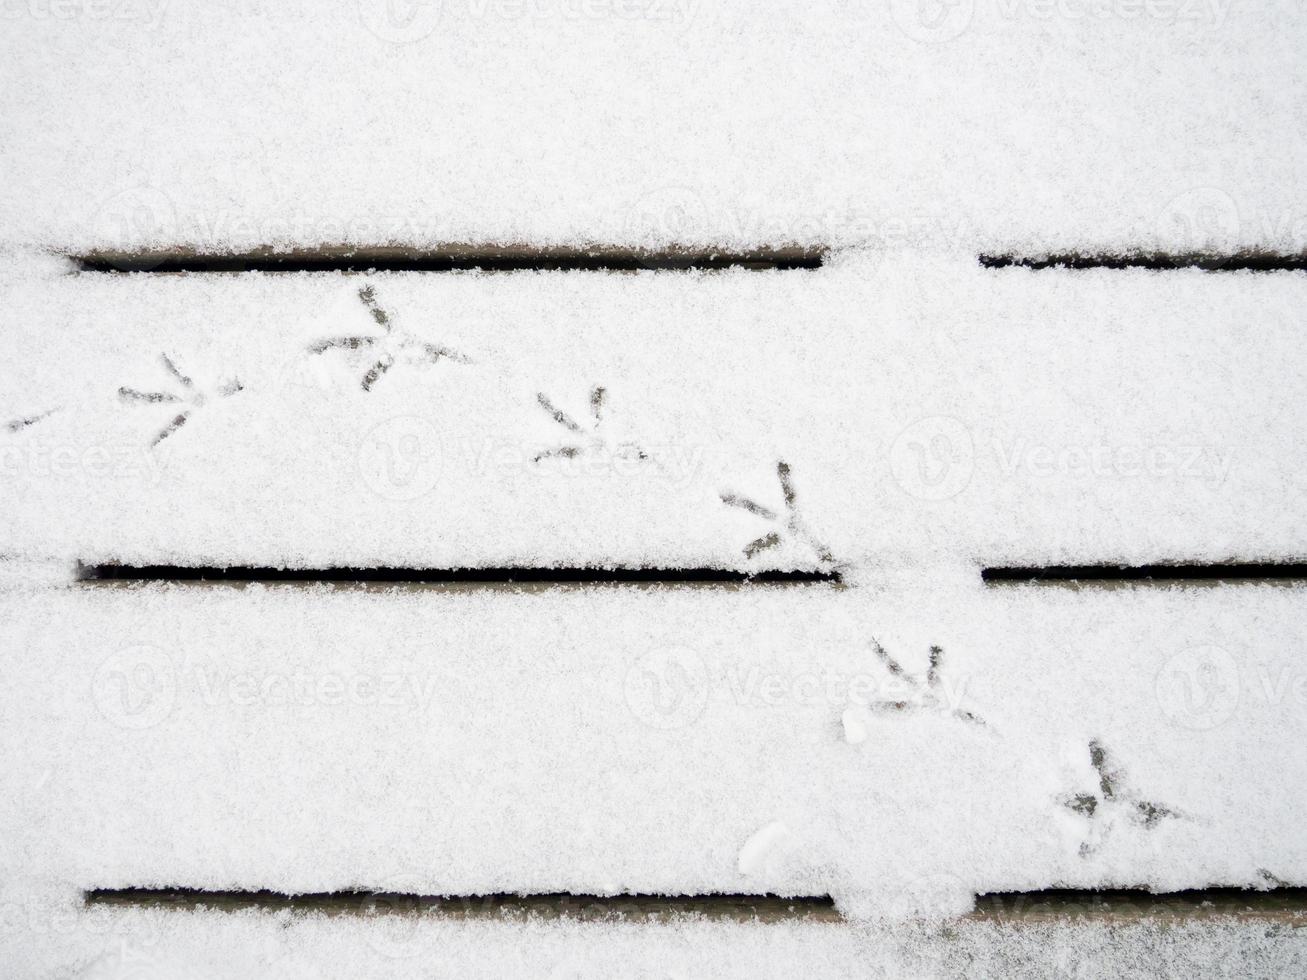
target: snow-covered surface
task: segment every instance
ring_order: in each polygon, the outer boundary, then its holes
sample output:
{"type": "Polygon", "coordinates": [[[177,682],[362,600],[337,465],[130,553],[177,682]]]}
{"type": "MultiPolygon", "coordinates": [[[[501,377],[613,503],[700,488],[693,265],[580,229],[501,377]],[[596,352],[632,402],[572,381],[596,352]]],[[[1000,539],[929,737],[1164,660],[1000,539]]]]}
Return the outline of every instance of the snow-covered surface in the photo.
{"type": "Polygon", "coordinates": [[[326,587],[5,585],[0,631],[8,681],[0,691],[4,744],[23,747],[6,761],[7,796],[0,809],[10,881],[43,880],[68,888],[173,886],[313,892],[358,889],[472,895],[502,892],[833,894],[853,916],[908,912],[921,895],[949,910],[975,893],[1052,887],[1147,886],[1158,890],[1307,881],[1307,845],[1300,827],[1307,760],[1289,749],[1307,737],[1301,655],[1307,632],[1302,590],[1270,586],[1156,590],[987,589],[969,579],[944,586],[915,579],[877,588],[336,590],[326,587]],[[846,708],[863,705],[870,738],[849,745],[840,722],[846,708]]]}
{"type": "Polygon", "coordinates": [[[74,915],[56,906],[28,904],[21,920],[33,937],[8,964],[23,976],[70,976],[92,980],[221,980],[264,976],[287,980],[368,980],[410,975],[434,978],[522,977],[526,980],[568,980],[579,977],[669,978],[916,977],[1144,977],[1159,976],[1273,978],[1300,975],[1307,955],[1307,930],[1235,922],[1100,924],[1077,921],[1059,924],[960,922],[944,930],[858,929],[836,925],[701,923],[647,925],[558,922],[464,922],[246,915],[102,910],[74,915]]]}
{"type": "Polygon", "coordinates": [[[9,747],[0,822],[4,853],[2,945],[15,976],[164,976],[188,963],[187,975],[337,976],[439,969],[548,975],[605,975],[604,964],[633,957],[630,969],[692,975],[863,974],[866,962],[952,976],[974,959],[985,971],[1111,975],[1123,961],[1145,970],[1193,964],[1201,975],[1280,975],[1303,956],[1299,934],[1256,923],[1114,930],[1073,920],[1032,932],[956,922],[943,932],[874,924],[883,917],[956,915],[976,892],[1122,884],[1165,889],[1307,881],[1307,851],[1299,823],[1307,770],[1298,746],[1307,734],[1300,653],[1307,635],[1301,590],[1269,586],[1125,590],[1001,589],[912,578],[874,588],[337,590],[323,587],[97,586],[59,584],[60,569],[6,565],[0,619],[7,683],[0,688],[0,738],[9,747]],[[282,929],[283,916],[79,910],[83,888],[180,885],[208,889],[359,890],[472,895],[499,892],[833,894],[853,925],[532,926],[307,919],[282,929]],[[849,745],[840,721],[847,709],[865,710],[869,739],[849,745]]]}
{"type": "Polygon", "coordinates": [[[1303,587],[984,588],[982,565],[1307,559],[1306,275],[984,270],[977,253],[1307,249],[1303,151],[1307,8],[1290,0],[896,0],[819,4],[693,0],[247,0],[199,4],[22,0],[0,8],[0,737],[0,975],[24,977],[1051,975],[1301,975],[1305,932],[1271,922],[1106,923],[960,920],[976,893],[1054,888],[1306,885],[1307,610],[1303,587]],[[99,249],[408,246],[777,247],[834,246],[819,272],[172,276],[75,274],[63,255],[99,249]],[[846,922],[545,923],[82,907],[84,889],[146,886],[315,892],[833,895],[846,922]],[[377,588],[75,585],[76,561],[277,566],[637,566],[839,570],[850,587],[377,588]]]}
{"type": "Polygon", "coordinates": [[[84,4],[22,0],[6,6],[0,42],[0,227],[3,241],[76,249],[98,244],[248,244],[508,242],[917,244],[970,250],[1238,246],[1301,249],[1307,241],[1302,145],[1307,10],[1292,0],[877,0],[818,3],[724,0],[448,0],[417,3],[291,0],[189,4],[134,0],[84,4]]]}
{"type": "Polygon", "coordinates": [[[760,568],[842,564],[854,575],[891,565],[1291,559],[1307,556],[1307,455],[1301,435],[1307,376],[1301,356],[1307,275],[983,270],[972,260],[862,254],[818,271],[777,273],[205,276],[12,275],[0,287],[6,356],[0,366],[0,450],[8,501],[0,514],[0,550],[16,557],[143,563],[462,566],[607,564],[760,568]],[[795,502],[787,508],[778,463],[787,464],[795,502]]]}

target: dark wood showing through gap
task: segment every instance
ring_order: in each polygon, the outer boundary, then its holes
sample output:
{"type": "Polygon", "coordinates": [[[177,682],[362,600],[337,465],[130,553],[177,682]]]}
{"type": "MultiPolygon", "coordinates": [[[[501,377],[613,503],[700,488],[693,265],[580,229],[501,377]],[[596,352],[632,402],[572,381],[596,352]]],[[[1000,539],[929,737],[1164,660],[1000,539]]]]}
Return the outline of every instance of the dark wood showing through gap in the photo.
{"type": "MultiPolygon", "coordinates": [[[[286,910],[327,915],[425,915],[462,920],[527,915],[554,919],[666,921],[687,915],[719,920],[777,922],[799,920],[836,923],[844,921],[830,896],[782,897],[772,894],[635,895],[603,896],[560,893],[527,895],[438,896],[388,892],[346,891],[292,895],[268,890],[210,890],[187,888],[99,888],[83,892],[85,905],[127,908],[159,908],[182,911],[203,908],[229,912],[286,910]]],[[[1025,892],[980,894],[966,919],[1008,924],[1073,922],[1087,919],[1111,922],[1167,919],[1177,921],[1227,918],[1307,927],[1307,888],[1282,885],[1264,890],[1213,888],[1154,894],[1141,889],[1078,890],[1054,889],[1025,892]]]]}
{"type": "Polygon", "coordinates": [[[1033,256],[982,254],[977,258],[984,268],[998,269],[1020,267],[1034,270],[1061,269],[1083,270],[1092,269],[1140,269],[1160,271],[1183,269],[1196,269],[1213,272],[1234,271],[1272,272],[1307,270],[1307,253],[1284,254],[1252,251],[1227,254],[1136,252],[1120,254],[1092,254],[1070,253],[1033,256]]]}
{"type": "Polygon", "coordinates": [[[1055,582],[1130,582],[1179,581],[1307,579],[1307,563],[1222,563],[1218,564],[1153,564],[1134,566],[1094,565],[1030,566],[989,567],[982,570],[982,581],[992,584],[1055,582]]]}
{"type": "Polygon", "coordinates": [[[771,584],[796,585],[840,582],[839,572],[806,570],[770,570],[753,573],[711,568],[670,568],[528,567],[439,569],[342,567],[311,569],[259,567],[210,567],[159,565],[133,566],[117,564],[78,565],[76,580],[83,582],[112,581],[140,582],[317,583],[348,584],[426,584],[447,585],[470,584],[617,584],[636,583],[678,585],[683,584],[771,584]]]}
{"type": "Polygon", "coordinates": [[[1208,888],[1156,894],[1136,889],[1086,890],[1056,889],[1027,892],[978,894],[972,918],[1008,923],[1032,923],[1090,919],[1117,921],[1148,919],[1194,920],[1223,917],[1250,920],[1277,921],[1307,927],[1307,888],[1281,885],[1264,890],[1229,888],[1208,888]]]}
{"type": "Polygon", "coordinates": [[[824,247],[783,246],[734,249],[676,246],[652,251],[601,245],[592,247],[458,246],[418,249],[391,246],[362,248],[332,246],[310,249],[276,250],[264,247],[242,252],[212,252],[183,248],[135,251],[102,250],[70,256],[79,271],[93,273],[167,273],[443,272],[475,270],[501,272],[532,271],[629,271],[652,270],[678,271],[740,268],[758,270],[809,270],[821,268],[827,251],[824,247]]]}
{"type": "Polygon", "coordinates": [[[183,888],[94,889],[83,893],[86,906],[144,907],[183,910],[206,908],[233,912],[247,910],[309,912],[330,915],[430,915],[444,918],[465,919],[521,915],[588,920],[629,919],[658,921],[687,916],[736,921],[759,920],[773,922],[800,920],[835,922],[843,921],[829,896],[784,898],[771,894],[639,895],[602,896],[559,893],[530,895],[434,896],[387,892],[347,891],[292,895],[266,890],[244,891],[213,891],[183,888]]]}

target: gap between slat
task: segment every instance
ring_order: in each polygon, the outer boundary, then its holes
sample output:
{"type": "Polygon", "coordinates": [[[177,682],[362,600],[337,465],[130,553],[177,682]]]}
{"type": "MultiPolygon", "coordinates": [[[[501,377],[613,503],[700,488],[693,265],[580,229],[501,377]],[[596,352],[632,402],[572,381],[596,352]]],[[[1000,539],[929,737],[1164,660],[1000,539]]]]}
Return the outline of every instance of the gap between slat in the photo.
{"type": "Polygon", "coordinates": [[[601,585],[618,584],[681,585],[786,585],[841,584],[839,572],[814,570],[765,570],[752,573],[717,568],[685,568],[517,567],[440,569],[339,567],[307,569],[242,566],[235,567],[158,565],[78,564],[75,578],[80,582],[273,583],[460,585],[601,585]]]}
{"type": "Polygon", "coordinates": [[[1133,566],[1103,565],[1011,566],[983,568],[981,574],[982,580],[990,585],[1032,584],[1141,583],[1259,581],[1283,581],[1307,579],[1307,563],[1246,562],[1196,564],[1162,563],[1133,566]]]}
{"type": "Polygon", "coordinates": [[[1088,919],[1118,921],[1149,919],[1195,920],[1225,917],[1283,922],[1307,927],[1307,888],[1283,885],[1263,890],[1231,888],[1208,888],[1156,894],[1134,889],[1090,890],[1054,889],[1026,892],[978,894],[971,918],[1002,922],[1051,922],[1088,919]]]}
{"type": "MultiPolygon", "coordinates": [[[[267,566],[220,566],[93,564],[78,563],[74,578],[81,583],[148,582],[215,584],[286,584],[482,586],[697,585],[745,586],[756,585],[842,585],[839,571],[810,569],[743,571],[717,568],[599,567],[488,567],[438,568],[374,567],[279,568],[267,566]]],[[[1204,564],[1161,563],[1133,566],[1108,565],[998,566],[981,568],[982,582],[992,586],[1031,584],[1065,585],[1192,582],[1213,584],[1241,582],[1289,582],[1307,580],[1307,563],[1235,562],[1204,564]]]]}
{"type": "Polygon", "coordinates": [[[598,245],[587,247],[552,247],[452,245],[428,249],[416,249],[392,246],[364,247],[328,247],[282,250],[264,247],[241,252],[214,252],[181,247],[138,251],[98,250],[69,256],[80,272],[174,274],[336,272],[340,273],[489,271],[498,272],[543,271],[674,271],[740,269],[788,271],[821,269],[826,255],[826,248],[788,245],[734,249],[682,246],[651,250],[598,245]]]}
{"type": "Polygon", "coordinates": [[[1139,269],[1161,271],[1196,269],[1211,272],[1251,271],[1264,273],[1307,270],[1307,254],[1248,251],[1227,254],[1141,252],[1116,254],[1067,253],[1026,256],[1011,254],[982,254],[977,257],[981,266],[992,269],[1001,269],[1017,267],[1037,270],[1139,269]]]}
{"type": "Polygon", "coordinates": [[[715,920],[777,922],[799,920],[838,922],[843,921],[830,896],[782,897],[771,894],[714,894],[679,896],[651,895],[596,896],[561,893],[527,895],[437,896],[380,892],[354,891],[290,895],[272,891],[214,891],[180,888],[93,889],[84,893],[85,905],[188,910],[200,907],[233,912],[247,910],[309,912],[330,915],[428,915],[450,919],[475,919],[527,915],[553,919],[599,920],[616,918],[655,921],[685,916],[697,916],[715,920]]]}
{"type": "MultiPolygon", "coordinates": [[[[824,246],[762,246],[746,249],[676,246],[655,250],[598,245],[589,247],[454,245],[421,250],[396,246],[349,247],[337,246],[282,250],[263,247],[233,253],[181,247],[139,250],[99,249],[67,256],[79,272],[109,274],[330,273],[487,271],[492,272],[553,271],[679,271],[737,269],[790,271],[822,269],[830,250],[824,246]]],[[[1124,253],[1056,253],[1031,255],[983,253],[977,257],[980,265],[988,269],[1025,268],[1033,270],[1140,269],[1158,271],[1180,270],[1278,272],[1307,270],[1307,253],[1239,252],[1223,254],[1136,251],[1124,253]]]]}
{"type": "MultiPolygon", "coordinates": [[[[232,912],[251,910],[269,912],[288,911],[329,915],[426,915],[448,919],[482,919],[528,915],[554,919],[664,921],[686,916],[733,921],[783,922],[796,920],[837,923],[845,921],[830,896],[782,897],[772,894],[636,895],[602,896],[561,893],[526,895],[437,896],[387,892],[349,891],[292,895],[269,890],[221,891],[187,888],[99,888],[83,892],[84,905],[185,911],[201,908],[232,912]]],[[[1179,921],[1221,918],[1307,926],[1307,888],[1283,886],[1262,890],[1211,888],[1156,894],[1136,889],[1085,890],[1059,889],[977,895],[974,909],[964,919],[1010,924],[1071,922],[1089,920],[1120,922],[1161,919],[1179,921]]]]}

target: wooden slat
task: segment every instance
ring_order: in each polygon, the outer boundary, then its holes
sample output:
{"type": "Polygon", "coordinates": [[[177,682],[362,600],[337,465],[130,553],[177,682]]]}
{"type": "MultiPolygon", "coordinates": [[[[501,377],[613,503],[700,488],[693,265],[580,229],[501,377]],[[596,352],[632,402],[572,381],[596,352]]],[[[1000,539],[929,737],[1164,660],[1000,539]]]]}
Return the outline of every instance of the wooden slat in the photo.
{"type": "Polygon", "coordinates": [[[4,418],[34,421],[0,435],[9,499],[0,527],[10,553],[101,563],[344,567],[630,567],[850,569],[929,562],[977,567],[1112,564],[1295,562],[1307,554],[1307,461],[1296,423],[1307,385],[1297,357],[1307,280],[1297,275],[1211,277],[1199,272],[1028,272],[901,256],[852,260],[818,272],[757,274],[302,277],[70,277],[8,285],[2,305],[23,315],[5,334],[11,355],[0,368],[4,418]],[[389,345],[322,348],[333,337],[380,337],[377,309],[395,326],[389,345]],[[193,392],[177,381],[167,363],[195,379],[193,392]]]}
{"type": "Polygon", "coordinates": [[[965,248],[972,252],[1273,247],[1302,251],[1301,136],[1303,10],[1292,4],[1189,2],[1138,4],[955,3],[924,13],[908,2],[829,6],[766,2],[593,4],[591,14],[481,0],[472,4],[416,4],[390,19],[383,4],[293,5],[284,12],[170,8],[160,17],[20,17],[0,41],[9,80],[45,79],[53,66],[76,65],[53,85],[8,85],[4,168],[22,190],[0,199],[2,241],[84,250],[94,246],[485,242],[739,245],[777,243],[965,248]],[[124,122],[123,91],[134,107],[124,122]]]}
{"type": "Polygon", "coordinates": [[[1299,657],[1307,627],[1300,589],[1245,587],[1085,593],[913,585],[900,588],[706,590],[344,591],[302,586],[191,589],[162,586],[7,587],[0,610],[0,639],[17,657],[0,701],[6,740],[42,732],[11,764],[11,783],[35,788],[17,804],[13,846],[27,868],[58,871],[84,888],[185,887],[318,892],[364,888],[416,894],[777,892],[909,905],[1056,886],[1257,887],[1307,881],[1307,858],[1295,818],[1307,777],[1295,755],[1278,750],[1305,737],[1299,657]]]}

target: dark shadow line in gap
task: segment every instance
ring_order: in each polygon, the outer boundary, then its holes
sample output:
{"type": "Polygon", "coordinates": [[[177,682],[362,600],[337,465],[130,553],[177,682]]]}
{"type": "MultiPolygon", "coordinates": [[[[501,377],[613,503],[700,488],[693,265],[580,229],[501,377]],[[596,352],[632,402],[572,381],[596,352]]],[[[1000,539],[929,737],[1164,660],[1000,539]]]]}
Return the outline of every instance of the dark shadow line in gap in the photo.
{"type": "Polygon", "coordinates": [[[1016,566],[990,567],[981,570],[982,581],[991,584],[1058,582],[1135,582],[1200,581],[1231,579],[1254,580],[1278,580],[1307,578],[1307,563],[1245,562],[1203,564],[1160,563],[1134,566],[1099,565],[1016,566]]]}
{"type": "Polygon", "coordinates": [[[988,269],[1024,268],[1035,270],[1061,269],[1068,270],[1108,269],[1113,270],[1138,269],[1161,271],[1195,269],[1212,272],[1241,271],[1264,272],[1307,271],[1307,254],[1245,251],[1230,254],[1200,253],[1130,252],[1118,254],[1068,253],[1029,256],[998,254],[982,254],[978,256],[979,264],[988,269]]]}
{"type": "MultiPolygon", "coordinates": [[[[85,906],[153,909],[319,913],[327,915],[423,915],[459,919],[528,915],[550,918],[666,920],[686,915],[721,920],[775,922],[801,920],[842,923],[843,919],[830,896],[781,897],[772,893],[673,895],[644,894],[607,896],[568,893],[463,895],[447,896],[360,890],[291,894],[267,890],[216,890],[177,888],[96,888],[83,893],[85,906]]],[[[1260,889],[1217,887],[1154,894],[1142,888],[1084,889],[1058,888],[1023,892],[987,893],[976,896],[974,909],[964,918],[1014,924],[1071,922],[1081,920],[1137,921],[1147,919],[1195,920],[1221,917],[1307,925],[1307,888],[1282,884],[1260,889]]]]}
{"type": "Polygon", "coordinates": [[[608,896],[561,893],[518,895],[504,894],[445,896],[358,890],[291,895],[269,890],[211,890],[188,888],[103,888],[84,891],[85,905],[180,910],[203,908],[235,912],[244,910],[314,912],[330,915],[370,915],[389,914],[429,915],[450,918],[485,918],[510,915],[532,915],[550,918],[605,919],[617,918],[660,919],[691,915],[712,919],[782,921],[807,919],[834,922],[842,921],[830,896],[781,897],[770,893],[746,894],[657,895],[647,894],[608,896]]]}
{"type": "MultiPolygon", "coordinates": [[[[978,894],[971,917],[999,921],[1062,921],[1084,919],[1210,918],[1221,916],[1264,919],[1297,919],[1307,926],[1307,888],[1281,884],[1272,887],[1252,889],[1246,888],[1220,887],[1153,893],[1141,888],[1089,889],[1049,889],[1023,892],[978,894]]],[[[1267,872],[1262,872],[1269,882],[1276,879],[1267,872]]]]}
{"type": "Polygon", "coordinates": [[[517,567],[436,569],[335,567],[311,569],[244,566],[233,567],[157,565],[81,564],[75,576],[79,582],[189,582],[379,584],[431,584],[448,585],[471,584],[613,584],[636,583],[677,585],[682,584],[840,584],[839,572],[812,570],[765,570],[752,573],[716,568],[683,568],[517,567]]]}
{"type": "Polygon", "coordinates": [[[394,247],[301,249],[280,251],[264,248],[235,253],[207,252],[182,248],[138,251],[95,251],[70,257],[80,272],[95,273],[205,274],[212,273],[329,273],[490,271],[494,272],[555,271],[678,271],[740,269],[789,271],[821,269],[827,252],[825,248],[785,246],[738,249],[681,247],[653,250],[607,247],[584,248],[467,246],[421,250],[394,247]]]}

